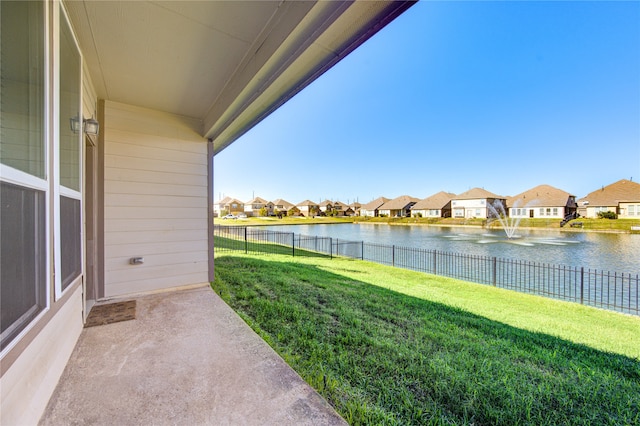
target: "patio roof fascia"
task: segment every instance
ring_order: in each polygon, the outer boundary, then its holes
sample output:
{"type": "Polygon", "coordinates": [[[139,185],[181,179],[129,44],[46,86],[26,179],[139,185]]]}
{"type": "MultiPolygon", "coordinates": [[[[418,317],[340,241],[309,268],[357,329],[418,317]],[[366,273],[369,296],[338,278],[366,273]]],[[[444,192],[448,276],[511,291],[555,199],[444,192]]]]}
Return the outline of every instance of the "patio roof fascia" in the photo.
{"type": "Polygon", "coordinates": [[[414,0],[379,2],[358,1],[353,3],[333,2],[318,2],[263,66],[246,84],[242,84],[235,90],[239,92],[228,105],[213,104],[204,120],[204,136],[213,142],[214,155],[220,152],[281,106],[414,4],[414,0]],[[353,22],[361,24],[354,28],[353,22]]]}

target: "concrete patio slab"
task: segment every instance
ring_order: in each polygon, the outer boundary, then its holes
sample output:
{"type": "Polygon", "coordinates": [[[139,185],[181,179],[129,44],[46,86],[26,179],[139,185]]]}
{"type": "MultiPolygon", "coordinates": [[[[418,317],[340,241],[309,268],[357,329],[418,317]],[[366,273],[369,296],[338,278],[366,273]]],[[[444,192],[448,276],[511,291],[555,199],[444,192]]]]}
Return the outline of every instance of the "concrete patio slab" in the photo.
{"type": "Polygon", "coordinates": [[[44,425],[273,425],[342,425],[347,423],[307,384],[207,286],[192,289],[137,297],[136,319],[84,329],[63,375],[40,422],[44,425]]]}

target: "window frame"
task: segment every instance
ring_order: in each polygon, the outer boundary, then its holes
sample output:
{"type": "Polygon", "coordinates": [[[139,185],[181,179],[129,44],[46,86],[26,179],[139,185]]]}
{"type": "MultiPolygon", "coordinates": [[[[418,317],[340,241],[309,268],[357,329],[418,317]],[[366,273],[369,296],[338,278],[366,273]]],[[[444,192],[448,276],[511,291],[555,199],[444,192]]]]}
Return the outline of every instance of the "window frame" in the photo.
{"type": "Polygon", "coordinates": [[[0,163],[0,181],[33,190],[42,191],[44,195],[44,243],[45,247],[44,260],[44,301],[42,310],[33,318],[29,320],[15,336],[11,338],[0,352],[0,360],[21,341],[51,309],[52,269],[51,254],[49,248],[51,244],[52,216],[51,212],[52,176],[51,170],[52,148],[51,136],[52,96],[52,82],[51,71],[52,67],[51,46],[51,26],[50,18],[51,10],[49,2],[43,1],[39,3],[42,8],[42,39],[43,47],[41,64],[43,68],[43,106],[42,111],[43,117],[42,142],[44,146],[43,153],[43,178],[36,176],[5,164],[0,163]]]}
{"type": "Polygon", "coordinates": [[[53,207],[55,220],[53,225],[54,241],[54,266],[55,270],[54,291],[56,301],[60,299],[68,292],[75,288],[78,281],[82,279],[85,270],[84,257],[84,211],[83,207],[84,179],[83,171],[84,157],[83,131],[81,124],[77,142],[79,147],[78,172],[79,190],[75,190],[62,185],[60,173],[61,169],[60,158],[61,154],[60,101],[61,94],[60,41],[63,21],[69,31],[79,60],[78,87],[79,98],[78,103],[78,118],[82,124],[82,110],[83,56],[63,2],[59,2],[52,10],[53,21],[56,25],[52,32],[54,50],[52,54],[54,61],[58,66],[51,70],[53,77],[53,96],[52,103],[55,107],[51,118],[52,122],[54,148],[52,158],[53,180],[53,207]],[[63,288],[62,263],[63,250],[61,243],[61,197],[72,199],[80,202],[80,221],[79,225],[80,239],[80,269],[79,274],[71,279],[63,288]]]}

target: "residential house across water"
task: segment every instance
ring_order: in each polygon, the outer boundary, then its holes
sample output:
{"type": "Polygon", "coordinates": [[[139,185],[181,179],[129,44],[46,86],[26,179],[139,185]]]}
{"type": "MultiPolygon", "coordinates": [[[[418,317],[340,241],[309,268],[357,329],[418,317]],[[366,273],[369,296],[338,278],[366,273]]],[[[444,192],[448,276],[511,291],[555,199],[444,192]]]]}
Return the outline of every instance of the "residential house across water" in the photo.
{"type": "Polygon", "coordinates": [[[379,217],[379,208],[385,203],[391,199],[389,199],[384,197],[380,197],[368,203],[361,205],[360,210],[360,216],[367,217],[379,217]]]}
{"type": "Polygon", "coordinates": [[[507,197],[508,216],[516,218],[554,218],[561,219],[573,217],[576,213],[577,207],[575,196],[567,192],[551,186],[542,184],[512,197],[507,197]]]}
{"type": "Polygon", "coordinates": [[[426,218],[435,218],[439,217],[446,218],[451,217],[452,212],[451,207],[451,201],[457,195],[442,191],[417,202],[411,209],[412,215],[415,216],[420,216],[426,218]]]}
{"type": "Polygon", "coordinates": [[[418,198],[412,197],[408,195],[402,195],[386,202],[378,208],[379,215],[383,215],[389,217],[411,217],[411,209],[419,200],[418,198]]]}
{"type": "Polygon", "coordinates": [[[273,203],[272,203],[260,197],[256,197],[251,200],[244,203],[244,212],[248,217],[255,216],[259,216],[263,208],[266,216],[270,216],[273,212],[273,203]]]}
{"type": "Polygon", "coordinates": [[[494,204],[496,201],[500,201],[506,210],[506,199],[503,197],[480,188],[473,188],[453,198],[451,202],[452,214],[454,218],[481,218],[485,219],[495,215],[489,206],[494,204]]]}
{"type": "Polygon", "coordinates": [[[301,215],[303,215],[306,217],[314,217],[320,213],[320,209],[318,204],[311,201],[307,199],[297,204],[296,206],[299,210],[301,215]]]}
{"type": "Polygon", "coordinates": [[[616,214],[619,219],[640,219],[640,183],[634,182],[630,180],[623,179],[592,192],[577,201],[578,207],[578,215],[589,218],[597,218],[599,212],[612,212],[616,214]]]}

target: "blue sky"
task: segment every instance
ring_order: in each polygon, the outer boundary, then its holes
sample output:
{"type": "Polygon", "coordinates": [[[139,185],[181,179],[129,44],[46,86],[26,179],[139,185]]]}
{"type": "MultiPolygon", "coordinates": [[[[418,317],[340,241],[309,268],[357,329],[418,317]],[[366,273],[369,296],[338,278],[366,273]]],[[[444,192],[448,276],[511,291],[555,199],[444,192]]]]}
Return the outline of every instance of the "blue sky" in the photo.
{"type": "Polygon", "coordinates": [[[255,195],[270,200],[282,198],[294,203],[307,199],[368,202],[380,196],[391,198],[406,194],[422,199],[442,190],[458,194],[477,186],[503,196],[515,195],[539,184],[548,184],[581,197],[598,188],[624,178],[640,182],[640,1],[498,2],[423,1],[415,5],[337,65],[214,158],[214,197],[232,196],[246,202],[255,195]]]}

